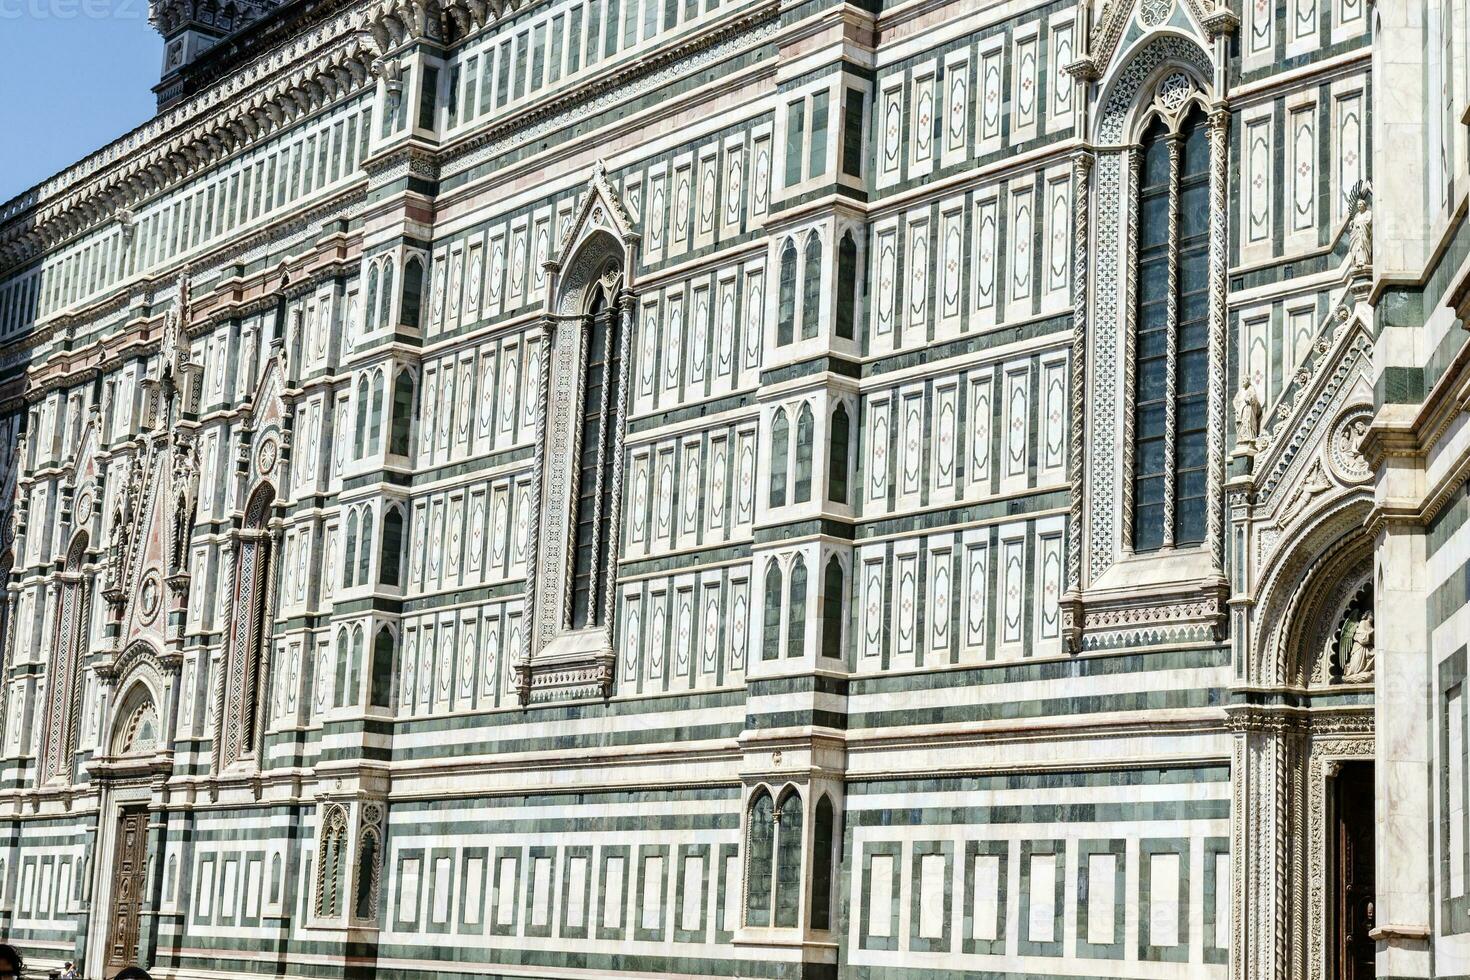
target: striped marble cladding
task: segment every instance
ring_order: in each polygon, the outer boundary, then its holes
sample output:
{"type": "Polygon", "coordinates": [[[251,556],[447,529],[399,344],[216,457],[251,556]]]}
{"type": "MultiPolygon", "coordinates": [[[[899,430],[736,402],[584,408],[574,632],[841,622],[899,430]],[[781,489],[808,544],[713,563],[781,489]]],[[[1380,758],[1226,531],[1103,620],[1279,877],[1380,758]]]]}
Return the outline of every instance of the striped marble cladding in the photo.
{"type": "Polygon", "coordinates": [[[1434,668],[1431,678],[1435,686],[1431,726],[1436,777],[1431,789],[1435,812],[1436,900],[1440,952],[1452,958],[1452,947],[1443,945],[1444,936],[1458,944],[1470,930],[1470,789],[1470,701],[1466,698],[1467,654],[1466,638],[1470,635],[1470,564],[1465,559],[1470,549],[1470,484],[1461,484],[1426,529],[1427,583],[1429,598],[1428,623],[1434,668]]]}
{"type": "Polygon", "coordinates": [[[1041,773],[934,780],[900,780],[849,784],[846,808],[847,907],[845,963],[862,977],[956,977],[977,975],[1083,975],[1099,977],[1175,977],[1184,963],[1192,976],[1224,977],[1229,935],[1229,768],[1223,764],[1191,768],[1082,773],[1041,773]]]}
{"type": "Polygon", "coordinates": [[[8,913],[5,931],[9,941],[40,947],[54,943],[68,948],[77,927],[74,915],[84,910],[89,851],[85,828],[77,823],[25,822],[13,829],[7,846],[0,850],[0,912],[8,913]]]}
{"type": "Polygon", "coordinates": [[[739,793],[734,787],[634,794],[479,800],[460,806],[397,804],[391,812],[379,964],[390,971],[409,968],[410,960],[492,965],[566,967],[686,972],[731,975],[776,976],[779,970],[764,951],[745,951],[728,945],[737,926],[742,878],[738,861],[739,793]]]}

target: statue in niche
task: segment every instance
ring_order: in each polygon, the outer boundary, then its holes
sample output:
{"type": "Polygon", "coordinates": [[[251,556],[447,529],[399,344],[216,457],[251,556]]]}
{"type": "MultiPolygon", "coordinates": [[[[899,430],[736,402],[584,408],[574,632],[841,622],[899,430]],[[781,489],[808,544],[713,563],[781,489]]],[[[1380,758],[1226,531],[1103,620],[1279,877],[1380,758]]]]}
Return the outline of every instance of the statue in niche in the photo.
{"type": "Polygon", "coordinates": [[[1235,416],[1237,441],[1235,450],[1237,454],[1255,452],[1262,408],[1260,400],[1253,387],[1248,373],[1242,375],[1240,388],[1233,401],[1235,416]]]}
{"type": "Polygon", "coordinates": [[[1367,199],[1365,186],[1359,193],[1356,202],[1355,211],[1351,220],[1349,254],[1351,265],[1354,271],[1366,272],[1371,271],[1373,246],[1372,241],[1372,210],[1367,199]]]}
{"type": "Polygon", "coordinates": [[[1375,630],[1373,609],[1369,608],[1356,621],[1350,620],[1344,623],[1339,646],[1340,655],[1345,658],[1342,676],[1343,683],[1370,682],[1374,676],[1375,659],[1374,642],[1375,630]]]}
{"type": "Polygon", "coordinates": [[[174,544],[173,567],[181,571],[186,563],[186,553],[189,536],[192,530],[199,478],[194,449],[190,443],[181,440],[175,445],[171,482],[175,498],[174,519],[174,544]]]}

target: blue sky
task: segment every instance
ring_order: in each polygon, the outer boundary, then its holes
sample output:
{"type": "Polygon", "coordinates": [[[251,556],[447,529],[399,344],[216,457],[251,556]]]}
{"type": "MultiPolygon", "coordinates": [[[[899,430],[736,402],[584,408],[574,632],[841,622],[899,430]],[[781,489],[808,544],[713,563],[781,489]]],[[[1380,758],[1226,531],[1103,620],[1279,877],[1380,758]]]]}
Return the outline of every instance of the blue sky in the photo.
{"type": "Polygon", "coordinates": [[[156,102],[151,87],[158,79],[163,43],[147,22],[147,0],[0,0],[0,135],[0,203],[7,200],[139,125],[153,114],[156,102]]]}

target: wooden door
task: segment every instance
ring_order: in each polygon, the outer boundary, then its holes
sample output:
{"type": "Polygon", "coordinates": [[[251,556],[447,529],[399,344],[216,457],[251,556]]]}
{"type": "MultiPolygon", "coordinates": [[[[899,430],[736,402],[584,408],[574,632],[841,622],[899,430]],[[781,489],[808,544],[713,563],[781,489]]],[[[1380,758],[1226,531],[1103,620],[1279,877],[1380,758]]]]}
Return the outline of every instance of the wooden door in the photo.
{"type": "Polygon", "coordinates": [[[137,960],[140,922],[146,876],[148,815],[146,808],[128,808],[119,813],[112,874],[112,899],[105,975],[109,976],[126,966],[134,964],[137,960]]]}
{"type": "Polygon", "coordinates": [[[1375,975],[1375,943],[1369,936],[1374,926],[1375,872],[1374,823],[1374,772],[1372,762],[1345,763],[1334,781],[1334,895],[1336,979],[1341,980],[1371,980],[1375,975]]]}

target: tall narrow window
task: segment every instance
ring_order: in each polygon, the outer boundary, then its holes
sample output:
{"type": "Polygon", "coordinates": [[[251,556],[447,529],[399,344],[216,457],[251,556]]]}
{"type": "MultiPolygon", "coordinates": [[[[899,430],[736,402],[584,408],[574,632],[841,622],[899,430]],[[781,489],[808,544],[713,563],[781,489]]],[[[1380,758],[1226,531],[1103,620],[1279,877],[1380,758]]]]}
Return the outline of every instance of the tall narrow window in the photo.
{"type": "Polygon", "coordinates": [[[859,289],[859,275],[857,247],[851,231],[845,232],[838,248],[838,273],[836,283],[837,292],[836,335],[841,338],[850,340],[854,338],[855,331],[857,300],[859,289]]]}
{"type": "Polygon", "coordinates": [[[795,473],[793,498],[796,503],[808,502],[811,498],[814,445],[814,416],[808,403],[803,403],[798,414],[796,441],[795,473]]]}
{"type": "Polygon", "coordinates": [[[807,594],[807,570],[803,559],[799,554],[792,564],[790,580],[789,604],[787,620],[787,658],[801,657],[805,650],[807,594]]]}
{"type": "Polygon", "coordinates": [[[348,663],[350,655],[350,638],[347,630],[343,629],[338,636],[333,705],[337,708],[343,707],[346,702],[348,685],[348,663]]]}
{"type": "Polygon", "coordinates": [[[771,925],[771,892],[775,834],[773,801],[769,793],[763,787],[757,793],[749,809],[746,857],[746,924],[757,928],[771,925]]]}
{"type": "Polygon", "coordinates": [[[375,636],[371,672],[370,703],[375,707],[391,707],[394,670],[394,639],[390,630],[383,626],[375,636]]]}
{"type": "Polygon", "coordinates": [[[364,662],[364,631],[361,625],[354,627],[352,649],[348,664],[348,673],[347,690],[343,704],[354,707],[361,707],[361,675],[364,662]]]}
{"type": "Polygon", "coordinates": [[[774,908],[774,924],[778,927],[794,927],[798,924],[802,887],[801,868],[803,832],[803,807],[801,798],[795,787],[790,787],[779,802],[777,816],[776,874],[774,908]]]}
{"type": "MultiPolygon", "coordinates": [[[[220,720],[215,760],[220,770],[254,753],[259,732],[257,715],[260,704],[259,678],[268,675],[261,662],[268,652],[271,616],[269,598],[273,591],[268,585],[275,580],[274,553],[269,534],[253,533],[237,541],[234,566],[237,570],[231,604],[231,616],[239,625],[231,631],[224,658],[227,716],[220,720]]],[[[264,532],[276,494],[272,484],[262,483],[248,498],[243,526],[246,532],[264,532]]]]}
{"type": "Polygon", "coordinates": [[[423,264],[419,258],[413,257],[406,262],[402,288],[403,293],[401,301],[400,319],[405,325],[416,328],[420,326],[423,283],[423,264]]]}
{"type": "Polygon", "coordinates": [[[380,583],[390,586],[398,586],[401,582],[401,570],[403,551],[403,534],[404,518],[402,509],[398,507],[391,507],[385,517],[380,548],[380,583]]]}
{"type": "Polygon", "coordinates": [[[354,459],[362,459],[365,453],[368,422],[369,394],[369,383],[365,373],[360,379],[356,388],[357,402],[356,427],[354,442],[354,459]]]}
{"type": "Polygon", "coordinates": [[[833,502],[846,504],[847,500],[850,432],[850,420],[844,405],[839,404],[832,414],[828,444],[829,461],[828,474],[828,499],[833,502]]]}
{"type": "Polygon", "coordinates": [[[392,404],[392,418],[389,445],[390,454],[404,456],[409,455],[414,399],[414,380],[409,370],[401,370],[395,379],[392,404]]]}
{"type": "Polygon", "coordinates": [[[844,585],[844,577],[840,561],[835,555],[829,559],[824,572],[822,587],[822,657],[834,659],[842,659],[842,640],[844,585]]]}
{"type": "Polygon", "coordinates": [[[347,836],[347,823],[345,810],[341,806],[333,804],[329,809],[323,822],[319,850],[320,859],[317,884],[316,915],[327,917],[338,916],[341,906],[341,883],[347,836]]]}
{"type": "Polygon", "coordinates": [[[85,636],[89,590],[81,570],[89,540],[87,532],[77,532],[69,549],[64,567],[67,573],[61,584],[51,659],[47,673],[48,688],[39,783],[60,776],[67,782],[71,781],[81,709],[81,692],[78,680],[80,658],[88,646],[85,636]]]}
{"type": "Polygon", "coordinates": [[[823,250],[821,238],[814,232],[809,235],[805,248],[802,289],[801,332],[802,339],[812,339],[818,335],[820,300],[822,288],[822,260],[823,250]]]}
{"type": "Polygon", "coordinates": [[[789,422],[785,410],[777,408],[772,424],[769,499],[769,507],[785,506],[787,498],[787,481],[789,446],[789,422]]]}
{"type": "Polygon", "coordinates": [[[785,186],[790,187],[801,182],[803,174],[802,166],[804,157],[805,129],[805,99],[799,99],[788,104],[787,117],[785,176],[785,186]]]}
{"type": "Polygon", "coordinates": [[[598,290],[587,320],[585,339],[587,346],[577,478],[576,517],[569,626],[574,629],[604,625],[606,621],[604,590],[609,572],[613,490],[616,471],[616,430],[621,423],[623,394],[621,389],[622,331],[617,309],[606,305],[602,291],[598,290]]]}
{"type": "Polygon", "coordinates": [[[776,660],[779,656],[781,635],[781,608],[783,597],[783,577],[778,560],[772,559],[768,562],[765,580],[762,642],[762,661],[776,660]]]}
{"type": "Polygon", "coordinates": [[[343,571],[342,588],[348,588],[352,586],[356,562],[359,520],[357,511],[353,510],[349,514],[346,527],[343,571]]]}
{"type": "Polygon", "coordinates": [[[1139,552],[1202,542],[1206,523],[1206,449],[1208,361],[1208,190],[1210,153],[1205,122],[1197,109],[1189,105],[1174,128],[1163,116],[1155,117],[1144,134],[1140,164],[1135,374],[1135,444],[1133,474],[1133,548],[1139,552]]]}
{"type": "Polygon", "coordinates": [[[374,373],[372,384],[372,395],[368,450],[369,454],[376,455],[380,448],[384,401],[385,394],[384,389],[385,385],[383,372],[379,370],[374,373]]]}
{"type": "Polygon", "coordinates": [[[813,843],[811,881],[811,927],[815,929],[831,929],[831,905],[834,863],[833,858],[835,831],[834,809],[830,797],[824,793],[814,810],[813,827],[813,843]]]}
{"type": "Polygon", "coordinates": [[[379,270],[377,265],[373,264],[370,268],[368,276],[368,282],[364,312],[365,320],[364,331],[371,332],[374,328],[374,321],[377,308],[379,285],[379,270]]]}
{"type": "Polygon", "coordinates": [[[370,561],[373,542],[373,529],[374,521],[372,507],[365,507],[362,512],[361,541],[358,556],[358,569],[356,573],[356,583],[361,584],[370,584],[370,561]]]}
{"type": "Polygon", "coordinates": [[[394,284],[394,265],[391,259],[384,263],[383,284],[380,303],[379,326],[391,329],[394,325],[390,317],[394,284]]]}
{"type": "Polygon", "coordinates": [[[777,346],[783,346],[792,343],[795,337],[797,255],[794,241],[788,240],[782,250],[779,274],[779,301],[777,335],[777,346]]]}

